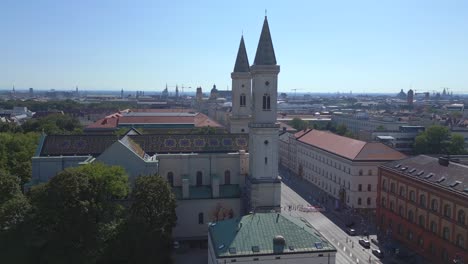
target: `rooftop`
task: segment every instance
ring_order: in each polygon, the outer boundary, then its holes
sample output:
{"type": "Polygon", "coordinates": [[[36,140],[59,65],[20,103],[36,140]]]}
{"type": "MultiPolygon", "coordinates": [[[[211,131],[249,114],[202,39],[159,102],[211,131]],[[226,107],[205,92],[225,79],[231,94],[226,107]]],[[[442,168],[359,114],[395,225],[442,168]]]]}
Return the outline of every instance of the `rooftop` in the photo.
{"type": "Polygon", "coordinates": [[[422,181],[435,186],[457,192],[466,196],[468,196],[468,166],[450,161],[447,166],[441,165],[438,158],[422,155],[416,156],[397,161],[386,163],[380,167],[397,172],[398,174],[411,179],[422,181]]]}
{"type": "Polygon", "coordinates": [[[272,255],[320,252],[336,252],[336,249],[314,228],[304,219],[299,219],[279,213],[256,213],[237,218],[231,219],[209,224],[209,235],[213,244],[215,255],[220,258],[227,257],[235,257],[259,255],[272,255]]]}
{"type": "Polygon", "coordinates": [[[384,161],[399,160],[405,158],[405,155],[381,143],[370,143],[334,134],[328,131],[312,130],[308,130],[300,136],[300,132],[296,133],[297,140],[304,143],[334,154],[353,161],[384,161]]]}

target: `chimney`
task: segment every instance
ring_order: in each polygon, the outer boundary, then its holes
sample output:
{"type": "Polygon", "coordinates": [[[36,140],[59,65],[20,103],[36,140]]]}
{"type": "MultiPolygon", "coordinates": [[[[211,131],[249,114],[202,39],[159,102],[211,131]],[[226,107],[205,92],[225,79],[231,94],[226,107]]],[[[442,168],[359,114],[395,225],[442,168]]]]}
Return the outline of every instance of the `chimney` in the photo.
{"type": "Polygon", "coordinates": [[[447,157],[439,157],[438,161],[440,165],[447,167],[448,167],[448,166],[450,162],[449,158],[447,157]]]}

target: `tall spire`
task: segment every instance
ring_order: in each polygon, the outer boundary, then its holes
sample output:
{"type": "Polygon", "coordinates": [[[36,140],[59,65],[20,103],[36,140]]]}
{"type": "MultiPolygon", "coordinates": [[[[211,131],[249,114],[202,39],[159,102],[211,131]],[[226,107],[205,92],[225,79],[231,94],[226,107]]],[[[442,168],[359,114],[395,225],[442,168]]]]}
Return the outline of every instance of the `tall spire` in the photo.
{"type": "Polygon", "coordinates": [[[248,72],[250,71],[249,67],[250,68],[247,54],[244,42],[243,36],[242,35],[241,39],[235,64],[234,71],[235,72],[248,72]]]}
{"type": "Polygon", "coordinates": [[[268,22],[266,15],[265,18],[260,38],[258,45],[256,54],[254,62],[254,65],[275,65],[277,64],[271,37],[268,22]]]}

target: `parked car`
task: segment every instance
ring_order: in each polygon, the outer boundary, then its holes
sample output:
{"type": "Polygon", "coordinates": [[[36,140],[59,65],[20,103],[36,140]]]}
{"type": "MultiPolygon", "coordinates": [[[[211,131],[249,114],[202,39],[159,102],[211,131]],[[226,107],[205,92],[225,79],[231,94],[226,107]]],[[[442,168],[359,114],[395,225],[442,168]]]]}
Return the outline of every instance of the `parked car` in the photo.
{"type": "Polygon", "coordinates": [[[379,245],[379,241],[377,239],[373,238],[371,240],[372,243],[378,246],[379,245]]]}
{"type": "Polygon", "coordinates": [[[384,256],[383,252],[378,249],[373,249],[372,252],[375,256],[379,258],[383,258],[384,256]]]}
{"type": "Polygon", "coordinates": [[[356,230],[351,228],[347,228],[346,231],[350,236],[355,236],[356,234],[356,230]]]}
{"type": "Polygon", "coordinates": [[[370,248],[370,242],[368,240],[364,239],[359,239],[359,244],[365,248],[370,248]]]}

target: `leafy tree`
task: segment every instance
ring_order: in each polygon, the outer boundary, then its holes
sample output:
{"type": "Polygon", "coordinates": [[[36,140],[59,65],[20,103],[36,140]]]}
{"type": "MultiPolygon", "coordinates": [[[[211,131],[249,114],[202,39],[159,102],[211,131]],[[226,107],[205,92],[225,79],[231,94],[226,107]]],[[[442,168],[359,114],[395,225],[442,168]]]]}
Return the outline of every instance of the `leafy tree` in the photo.
{"type": "Polygon", "coordinates": [[[341,124],[337,126],[336,131],[337,134],[343,136],[345,136],[348,131],[347,126],[343,124],[341,124]]]}
{"type": "Polygon", "coordinates": [[[5,173],[13,175],[20,178],[20,185],[22,186],[29,181],[32,173],[31,164],[31,159],[37,147],[39,136],[37,133],[28,133],[24,134],[18,133],[14,134],[10,133],[0,133],[0,170],[3,170],[5,173]]]}
{"type": "Polygon", "coordinates": [[[31,200],[34,214],[32,220],[38,243],[35,246],[35,258],[38,263],[94,263],[100,255],[108,240],[113,237],[116,229],[124,218],[124,207],[115,202],[115,199],[122,199],[128,195],[128,178],[123,168],[115,166],[111,167],[97,163],[67,169],[61,172],[47,183],[33,188],[31,192],[31,200]]]}
{"type": "Polygon", "coordinates": [[[50,115],[36,119],[31,119],[25,122],[22,127],[25,132],[44,132],[47,134],[82,134],[82,126],[77,118],[67,115],[57,114],[53,114],[55,115],[50,115]]]}
{"type": "Polygon", "coordinates": [[[415,141],[414,150],[417,154],[440,154],[448,152],[450,133],[447,127],[440,126],[436,125],[430,127],[425,131],[416,137],[415,141]]]}
{"type": "Polygon", "coordinates": [[[14,228],[23,221],[26,215],[30,208],[28,200],[26,199],[21,191],[19,183],[20,183],[20,179],[16,177],[0,171],[0,232],[14,228]]]}
{"type": "Polygon", "coordinates": [[[466,153],[465,148],[465,143],[464,138],[462,135],[458,134],[452,134],[450,142],[449,151],[450,154],[455,155],[465,154],[466,153]]]}
{"type": "Polygon", "coordinates": [[[298,130],[302,130],[307,128],[308,127],[308,123],[300,118],[296,117],[292,120],[291,119],[290,124],[294,129],[298,130]]]}
{"type": "Polygon", "coordinates": [[[380,125],[376,127],[376,131],[384,131],[387,129],[382,125],[380,125]]]}
{"type": "Polygon", "coordinates": [[[113,247],[110,248],[104,258],[103,263],[171,263],[171,238],[172,228],[175,226],[177,218],[175,213],[176,201],[171,189],[166,181],[158,176],[140,176],[136,180],[132,195],[133,202],[130,209],[130,213],[127,222],[122,228],[122,232],[120,237],[115,239],[113,247]]]}

